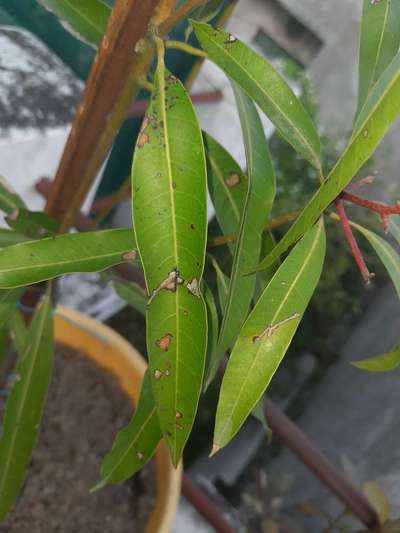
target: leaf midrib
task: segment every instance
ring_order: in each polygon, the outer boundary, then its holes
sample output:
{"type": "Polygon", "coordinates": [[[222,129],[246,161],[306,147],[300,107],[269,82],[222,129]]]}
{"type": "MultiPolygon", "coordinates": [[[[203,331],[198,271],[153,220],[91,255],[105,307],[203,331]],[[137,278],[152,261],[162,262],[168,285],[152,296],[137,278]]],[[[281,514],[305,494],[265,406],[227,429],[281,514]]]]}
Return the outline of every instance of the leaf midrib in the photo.
{"type": "MultiPolygon", "coordinates": [[[[14,429],[6,457],[6,462],[5,467],[3,470],[3,474],[0,480],[0,494],[3,493],[5,482],[8,477],[8,473],[12,459],[12,453],[10,453],[13,449],[17,435],[20,429],[20,419],[25,406],[26,398],[30,389],[31,380],[39,352],[38,348],[42,339],[43,332],[47,318],[47,309],[49,305],[49,297],[46,297],[42,305],[47,307],[45,309],[41,309],[42,315],[39,322],[38,329],[38,334],[32,347],[33,354],[29,356],[31,362],[23,390],[22,398],[19,405],[17,412],[16,420],[14,425],[14,429]]],[[[4,440],[4,432],[2,438],[4,440]]]]}
{"type": "Polygon", "coordinates": [[[122,455],[120,459],[107,475],[103,478],[102,483],[107,483],[114,473],[123,462],[134,447],[145,430],[150,423],[152,418],[156,415],[156,406],[150,412],[148,416],[144,421],[140,429],[126,450],[122,455]]]}
{"type": "Polygon", "coordinates": [[[368,88],[367,95],[368,95],[376,80],[375,79],[376,72],[380,57],[383,41],[388,19],[388,15],[390,8],[390,0],[386,3],[386,9],[383,23],[378,46],[377,49],[375,60],[368,88]]]}
{"type": "MultiPolygon", "coordinates": [[[[163,130],[165,145],[165,154],[166,158],[171,212],[173,248],[176,269],[179,268],[179,260],[177,238],[177,230],[175,216],[176,211],[173,182],[171,157],[169,136],[168,127],[168,119],[166,111],[165,78],[165,69],[164,62],[159,62],[157,72],[160,91],[160,112],[162,116],[162,120],[164,125],[163,130]]],[[[180,334],[179,305],[179,288],[174,292],[175,312],[176,333],[177,339],[175,353],[175,379],[174,402],[174,412],[178,411],[177,410],[179,380],[179,352],[180,342],[179,344],[180,334]]],[[[177,437],[177,429],[174,423],[173,428],[174,460],[176,455],[177,437]]]]}
{"type": "MultiPolygon", "coordinates": [[[[284,116],[287,121],[297,133],[299,137],[303,141],[303,145],[307,147],[312,155],[313,153],[314,162],[318,162],[318,169],[320,171],[319,154],[315,152],[312,146],[308,141],[308,140],[297,127],[295,123],[290,120],[282,108],[270,98],[263,88],[253,76],[241,66],[234,56],[228,54],[224,48],[216,41],[212,41],[214,45],[218,47],[228,59],[232,60],[244,74],[248,76],[252,82],[256,85],[270,103],[276,109],[284,116]]],[[[293,98],[296,98],[295,94],[293,98]]]]}
{"type": "MultiPolygon", "coordinates": [[[[273,326],[278,316],[293,290],[296,285],[299,278],[308,264],[319,241],[320,234],[322,230],[322,224],[321,224],[317,231],[313,244],[303,263],[285,296],[278,307],[271,321],[271,325],[273,326]]],[[[240,385],[238,394],[236,396],[231,411],[232,414],[236,409],[237,405],[240,401],[243,390],[246,386],[249,376],[252,372],[255,365],[258,360],[258,357],[261,349],[264,343],[260,342],[257,348],[251,365],[243,380],[240,385]]],[[[220,434],[224,435],[228,423],[226,422],[220,434]]],[[[269,285],[272,283],[274,278],[273,277],[269,285]]],[[[278,271],[274,277],[278,275],[279,269],[278,271]]],[[[217,446],[220,443],[216,442],[217,446]]],[[[261,300],[262,296],[261,296],[259,301],[261,300]]]]}
{"type": "Polygon", "coordinates": [[[122,255],[127,252],[131,251],[131,248],[126,248],[118,252],[115,252],[107,254],[97,255],[90,256],[89,258],[71,259],[63,261],[55,261],[47,263],[38,263],[31,266],[14,266],[11,268],[5,269],[0,267],[0,278],[2,274],[6,274],[10,272],[22,271],[26,272],[34,271],[41,268],[57,267],[62,265],[81,264],[91,263],[92,262],[101,259],[114,258],[116,259],[121,258],[121,263],[123,260],[122,255]]]}

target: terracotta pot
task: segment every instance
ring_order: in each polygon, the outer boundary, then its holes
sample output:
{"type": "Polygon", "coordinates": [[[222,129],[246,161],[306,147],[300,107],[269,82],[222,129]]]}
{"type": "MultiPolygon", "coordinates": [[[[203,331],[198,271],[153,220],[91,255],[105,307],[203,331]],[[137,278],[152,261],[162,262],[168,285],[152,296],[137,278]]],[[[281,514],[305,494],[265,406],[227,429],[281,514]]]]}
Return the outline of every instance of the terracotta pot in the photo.
{"type": "MultiPolygon", "coordinates": [[[[122,389],[131,399],[134,406],[138,399],[142,380],[146,367],[146,363],[141,354],[117,333],[107,326],[81,313],[60,306],[56,309],[55,320],[55,337],[56,341],[85,354],[100,366],[107,369],[116,376],[122,389]]],[[[155,506],[151,514],[145,532],[150,533],[166,533],[170,531],[175,514],[180,494],[182,474],[181,465],[175,470],[170,460],[169,453],[164,443],[161,442],[155,454],[156,468],[156,484],[157,490],[155,506]]]]}

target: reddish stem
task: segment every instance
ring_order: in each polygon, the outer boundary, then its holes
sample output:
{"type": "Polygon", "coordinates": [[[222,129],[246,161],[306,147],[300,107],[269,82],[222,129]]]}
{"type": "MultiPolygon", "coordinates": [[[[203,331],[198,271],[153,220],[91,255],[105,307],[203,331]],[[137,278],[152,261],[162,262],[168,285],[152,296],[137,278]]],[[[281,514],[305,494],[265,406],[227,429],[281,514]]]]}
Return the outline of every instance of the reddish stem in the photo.
{"type": "Polygon", "coordinates": [[[346,191],[343,191],[338,198],[342,200],[350,202],[354,204],[368,209],[379,214],[383,224],[385,232],[388,232],[389,226],[389,219],[390,215],[400,215],[400,203],[393,205],[389,205],[374,201],[363,198],[346,191]]]}
{"type": "Polygon", "coordinates": [[[344,208],[343,201],[340,196],[335,200],[335,205],[346,237],[357,265],[361,273],[364,280],[367,284],[370,283],[371,278],[373,278],[375,274],[370,273],[362,255],[362,253],[353,234],[344,208]]]}

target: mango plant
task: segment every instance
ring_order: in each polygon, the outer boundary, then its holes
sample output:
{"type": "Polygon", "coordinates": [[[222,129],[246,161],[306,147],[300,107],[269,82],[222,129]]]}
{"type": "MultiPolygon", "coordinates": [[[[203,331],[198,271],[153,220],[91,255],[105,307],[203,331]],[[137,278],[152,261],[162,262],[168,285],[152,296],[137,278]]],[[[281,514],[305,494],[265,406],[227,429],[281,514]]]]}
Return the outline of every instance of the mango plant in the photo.
{"type": "MultiPolygon", "coordinates": [[[[341,224],[365,283],[372,279],[352,229],[364,237],[381,260],[400,296],[400,258],[394,244],[399,240],[400,204],[388,205],[365,199],[352,192],[372,180],[356,178],[400,113],[400,34],[398,2],[364,0],[360,39],[359,100],[352,133],[345,150],[326,176],[317,126],[283,77],[259,54],[238,38],[208,23],[222,2],[192,0],[168,10],[175,2],[160,2],[138,52],[155,59],[143,62],[149,67],[143,82],[152,94],[134,150],[131,176],[132,228],[68,233],[47,214],[30,212],[5,179],[0,182],[0,205],[10,229],[0,230],[0,331],[3,337],[12,331],[17,350],[14,374],[18,376],[8,396],[0,436],[0,519],[6,516],[22,487],[37,433],[52,367],[52,284],[54,279],[72,272],[99,272],[127,262],[144,272],[145,288],[114,277],[115,291],[146,316],[146,336],[149,362],[137,408],[129,425],[121,430],[101,465],[100,480],[93,490],[128,479],[151,459],[161,438],[167,443],[174,466],[180,461],[195,420],[199,398],[213,380],[222,380],[216,412],[212,455],[228,444],[251,414],[259,415],[262,398],[282,361],[317,286],[323,269],[326,243],[325,221],[328,216],[341,224]],[[187,88],[167,68],[164,49],[177,48],[215,63],[231,81],[236,99],[246,157],[246,168],[241,168],[224,147],[200,128],[187,88]],[[270,219],[276,193],[275,174],[259,112],[266,114],[286,142],[317,170],[320,180],[314,193],[282,238],[276,244],[272,229],[291,218],[270,219]],[[207,190],[212,198],[217,220],[230,260],[230,269],[222,270],[208,245],[207,190]],[[35,284],[48,285],[30,326],[26,327],[21,317],[20,299],[25,287],[35,284]],[[384,237],[346,218],[346,202],[377,213],[383,222],[384,237]],[[195,35],[198,46],[168,40],[168,30],[192,12],[188,35],[195,35]],[[216,270],[217,292],[204,276],[206,261],[216,270]]],[[[112,8],[102,1],[41,0],[73,32],[96,47],[101,41],[112,8]]],[[[400,352],[398,347],[369,361],[353,363],[360,368],[372,371],[390,370],[400,363],[400,352]]],[[[89,184],[89,174],[81,179],[89,184]]]]}

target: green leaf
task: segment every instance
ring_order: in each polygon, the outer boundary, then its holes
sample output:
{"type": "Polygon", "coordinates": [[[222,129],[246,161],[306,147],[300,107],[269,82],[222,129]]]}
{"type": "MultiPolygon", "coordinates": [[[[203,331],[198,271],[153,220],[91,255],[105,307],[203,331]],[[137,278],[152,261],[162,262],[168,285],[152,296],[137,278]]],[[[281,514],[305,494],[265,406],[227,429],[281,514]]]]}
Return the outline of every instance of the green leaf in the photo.
{"type": "Polygon", "coordinates": [[[209,253],[208,256],[216,274],[217,287],[220,307],[222,311],[226,304],[227,297],[229,288],[229,278],[221,269],[218,263],[214,257],[209,253]]]}
{"type": "Polygon", "coordinates": [[[25,323],[23,316],[19,310],[15,310],[12,314],[8,325],[10,330],[13,334],[13,339],[16,350],[20,357],[22,357],[24,353],[27,341],[29,338],[29,331],[25,323]]]}
{"type": "MultiPolygon", "coordinates": [[[[236,234],[240,224],[241,216],[247,193],[248,187],[248,180],[238,164],[226,150],[226,149],[208,134],[203,133],[207,163],[208,187],[215,210],[217,220],[223,234],[228,235],[236,234]]],[[[232,252],[234,251],[234,245],[230,243],[229,247],[232,252]]]]}
{"type": "Polygon", "coordinates": [[[53,361],[53,328],[50,291],[49,290],[35,313],[29,333],[29,343],[23,357],[19,359],[15,372],[18,379],[12,389],[6,403],[2,432],[0,442],[0,520],[4,519],[14,503],[24,483],[26,469],[30,463],[32,451],[37,441],[42,410],[50,379],[53,361]]]}
{"type": "Polygon", "coordinates": [[[393,215],[390,219],[390,223],[389,228],[390,232],[399,244],[400,246],[400,224],[396,219],[395,221],[393,215]]]}
{"type": "Polygon", "coordinates": [[[113,286],[116,292],[128,305],[132,307],[145,316],[147,303],[147,296],[144,290],[137,284],[133,282],[118,281],[114,281],[113,286]]]}
{"type": "Polygon", "coordinates": [[[38,0],[44,7],[55,14],[59,19],[64,28],[71,32],[74,36],[90,45],[97,47],[100,43],[107,26],[108,20],[112,10],[110,6],[102,0],[38,0]]]}
{"type": "Polygon", "coordinates": [[[95,272],[100,271],[125,261],[132,260],[134,255],[133,250],[135,246],[134,234],[131,229],[117,229],[92,232],[64,234],[51,238],[17,244],[0,250],[0,288],[12,288],[31,284],[46,280],[69,273],[80,272],[95,272]]]}
{"type": "Polygon", "coordinates": [[[13,314],[17,307],[17,303],[19,299],[20,295],[20,290],[12,290],[0,290],[0,330],[6,325],[9,320],[11,315],[13,314]]]}
{"type": "Polygon", "coordinates": [[[351,222],[351,226],[358,230],[369,242],[382,262],[391,278],[400,299],[400,256],[388,242],[380,236],[360,225],[353,222],[351,222]]]}
{"type": "Polygon", "coordinates": [[[0,248],[5,247],[22,242],[24,242],[30,239],[25,236],[21,234],[11,230],[0,228],[0,248]]]}
{"type": "Polygon", "coordinates": [[[204,390],[206,389],[210,382],[209,377],[211,371],[214,375],[213,368],[216,356],[216,352],[219,329],[219,324],[217,308],[213,294],[210,288],[206,284],[204,292],[204,297],[207,310],[208,336],[205,370],[204,390]]]}
{"type": "Polygon", "coordinates": [[[325,254],[325,232],[322,220],[311,229],[295,247],[280,267],[266,288],[247,319],[233,348],[222,383],[217,410],[214,443],[214,452],[227,444],[240,428],[267,388],[287,350],[320,277],[325,254]]]}
{"type": "Polygon", "coordinates": [[[224,306],[217,351],[221,360],[227,350],[235,339],[247,315],[254,292],[256,280],[256,276],[246,276],[248,272],[253,269],[259,260],[262,234],[270,213],[275,194],[275,177],[267,142],[262,124],[255,106],[251,100],[238,86],[234,85],[234,90],[240,117],[242,128],[248,167],[248,190],[235,245],[235,249],[226,305],[224,306]]]}
{"type": "Polygon", "coordinates": [[[5,219],[8,225],[17,232],[32,239],[36,239],[49,236],[53,236],[57,233],[59,225],[57,221],[48,216],[46,213],[30,211],[26,209],[21,208],[12,214],[5,219]]]}
{"type": "Polygon", "coordinates": [[[7,330],[4,326],[3,328],[0,328],[0,370],[1,370],[4,360],[8,346],[9,339],[9,335],[7,330]]]}
{"type": "Polygon", "coordinates": [[[213,28],[206,24],[192,21],[196,36],[209,58],[216,64],[257,103],[282,135],[296,150],[300,154],[321,172],[320,153],[320,143],[318,134],[311,118],[288,84],[265,59],[239,40],[227,33],[213,28]]]}
{"type": "Polygon", "coordinates": [[[111,450],[103,459],[101,466],[101,480],[92,490],[92,492],[101,488],[108,484],[114,484],[125,480],[129,478],[142,468],[151,458],[154,454],[162,436],[159,426],[157,414],[148,370],[145,374],[139,399],[135,412],[131,420],[127,426],[120,430],[116,437],[111,450]]]}
{"type": "MultiPolygon", "coordinates": [[[[255,295],[255,301],[257,301],[259,297],[272,278],[280,264],[278,260],[267,268],[261,271],[257,272],[256,288],[255,295]]],[[[260,258],[267,256],[273,249],[276,245],[276,241],[271,231],[264,231],[262,236],[260,258]]]]}
{"type": "Polygon", "coordinates": [[[377,2],[371,2],[371,0],[364,0],[362,17],[360,43],[359,72],[359,84],[358,111],[360,111],[364,103],[373,86],[390,63],[399,50],[400,42],[400,3],[396,0],[381,0],[377,2]]]}
{"type": "Polygon", "coordinates": [[[267,433],[269,438],[271,438],[272,434],[272,432],[268,425],[264,410],[264,397],[262,396],[251,411],[252,416],[258,420],[264,428],[267,433]]]}
{"type": "Polygon", "coordinates": [[[385,372],[390,371],[394,369],[400,365],[400,345],[396,345],[391,351],[377,356],[362,360],[354,361],[351,362],[352,365],[360,369],[372,372],[385,372]]]}
{"type": "Polygon", "coordinates": [[[348,184],[364,164],[372,155],[392,123],[400,113],[400,55],[399,53],[374,87],[363,108],[357,120],[354,133],[346,149],[330,173],[327,179],[311,199],[288,231],[269,255],[262,260],[256,270],[261,270],[269,266],[295,242],[299,239],[348,184]]]}
{"type": "Polygon", "coordinates": [[[0,210],[4,212],[9,215],[16,212],[21,208],[25,208],[25,205],[23,201],[15,192],[4,178],[0,176],[0,210]]]}
{"type": "Polygon", "coordinates": [[[150,299],[147,310],[147,344],[150,361],[149,365],[155,399],[161,428],[171,452],[173,463],[177,464],[192,427],[202,386],[207,340],[207,321],[205,304],[199,289],[204,266],[207,225],[206,172],[205,158],[201,132],[191,101],[182,84],[165,70],[163,63],[159,62],[155,77],[155,90],[138,138],[132,169],[133,223],[150,299]]]}

